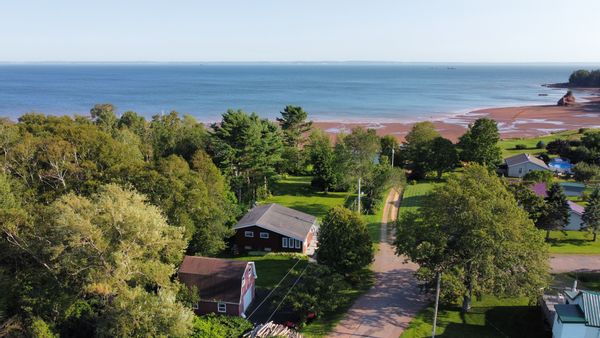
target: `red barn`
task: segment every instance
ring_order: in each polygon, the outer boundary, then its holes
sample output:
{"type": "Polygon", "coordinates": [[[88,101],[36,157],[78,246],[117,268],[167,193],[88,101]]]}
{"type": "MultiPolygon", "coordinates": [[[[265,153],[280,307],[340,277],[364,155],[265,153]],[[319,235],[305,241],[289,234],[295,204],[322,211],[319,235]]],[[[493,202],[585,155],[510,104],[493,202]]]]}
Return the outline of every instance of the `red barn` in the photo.
{"type": "Polygon", "coordinates": [[[276,204],[268,204],[256,206],[245,215],[237,224],[234,228],[235,232],[235,243],[239,251],[289,252],[297,252],[312,255],[316,246],[316,241],[317,221],[316,217],[299,211],[276,204]]]}
{"type": "Polygon", "coordinates": [[[196,286],[201,300],[194,306],[194,310],[198,315],[213,313],[243,316],[255,297],[255,281],[257,277],[254,262],[241,261],[193,256],[186,255],[178,271],[178,279],[188,287],[196,286]]]}

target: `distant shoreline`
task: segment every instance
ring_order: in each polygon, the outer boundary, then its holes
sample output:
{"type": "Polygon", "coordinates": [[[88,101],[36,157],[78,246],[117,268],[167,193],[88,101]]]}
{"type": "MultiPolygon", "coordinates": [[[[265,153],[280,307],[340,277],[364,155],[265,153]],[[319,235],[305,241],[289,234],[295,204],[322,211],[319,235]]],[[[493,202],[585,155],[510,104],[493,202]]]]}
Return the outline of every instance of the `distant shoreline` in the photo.
{"type": "MultiPolygon", "coordinates": [[[[469,124],[479,118],[485,117],[493,119],[498,123],[501,139],[534,137],[546,135],[561,131],[583,128],[600,128],[600,96],[585,97],[586,101],[572,106],[565,107],[554,105],[536,105],[512,107],[501,107],[480,109],[446,118],[427,120],[432,122],[441,135],[455,141],[465,132],[469,124]]],[[[356,126],[375,129],[379,135],[393,135],[402,141],[414,123],[402,122],[352,122],[314,121],[315,127],[323,130],[333,137],[340,133],[346,133],[356,126]]]]}

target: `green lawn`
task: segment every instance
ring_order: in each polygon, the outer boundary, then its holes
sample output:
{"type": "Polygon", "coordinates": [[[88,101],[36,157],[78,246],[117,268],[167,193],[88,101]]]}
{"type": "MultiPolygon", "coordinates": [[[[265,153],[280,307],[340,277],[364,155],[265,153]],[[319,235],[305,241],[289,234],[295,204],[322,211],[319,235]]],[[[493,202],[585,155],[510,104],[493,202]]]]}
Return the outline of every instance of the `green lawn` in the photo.
{"type": "Polygon", "coordinates": [[[315,216],[321,218],[326,214],[329,209],[335,206],[343,205],[350,194],[346,192],[332,192],[326,193],[317,191],[310,185],[312,177],[308,176],[290,176],[277,182],[272,188],[272,196],[261,203],[275,203],[299,210],[315,216]]]}
{"type": "MultiPolygon", "coordinates": [[[[541,309],[537,306],[529,306],[527,298],[499,298],[488,296],[484,296],[481,301],[474,301],[473,306],[470,312],[462,317],[459,306],[441,307],[438,315],[437,336],[444,337],[466,338],[471,337],[529,337],[534,338],[549,337],[549,335],[543,332],[542,326],[541,309]]],[[[414,338],[431,337],[433,312],[434,307],[430,306],[419,313],[411,322],[407,330],[402,334],[401,338],[414,338]]]]}
{"type": "Polygon", "coordinates": [[[401,203],[400,212],[417,211],[419,207],[423,201],[423,199],[428,193],[432,191],[435,186],[440,183],[435,183],[427,181],[422,181],[424,182],[419,182],[413,185],[410,184],[406,185],[401,203]]]}
{"type": "Polygon", "coordinates": [[[592,233],[584,231],[551,231],[549,252],[559,254],[600,254],[600,235],[596,241],[592,241],[593,236],[592,233]]]}
{"type": "Polygon", "coordinates": [[[259,255],[252,255],[237,257],[235,259],[255,262],[257,273],[256,286],[263,288],[270,289],[274,287],[297,262],[299,263],[294,268],[295,271],[300,271],[305,267],[308,262],[307,258],[299,255],[289,255],[271,254],[259,255]],[[298,262],[298,259],[302,260],[298,262]]]}
{"type": "Polygon", "coordinates": [[[537,154],[545,152],[545,149],[537,149],[536,145],[539,141],[543,141],[546,144],[556,139],[561,138],[559,139],[575,140],[580,139],[582,135],[578,133],[578,130],[574,130],[570,131],[566,131],[543,136],[531,138],[514,138],[501,140],[498,144],[502,150],[503,158],[522,153],[537,154]],[[527,149],[514,149],[519,144],[523,144],[527,146],[527,149]]]}

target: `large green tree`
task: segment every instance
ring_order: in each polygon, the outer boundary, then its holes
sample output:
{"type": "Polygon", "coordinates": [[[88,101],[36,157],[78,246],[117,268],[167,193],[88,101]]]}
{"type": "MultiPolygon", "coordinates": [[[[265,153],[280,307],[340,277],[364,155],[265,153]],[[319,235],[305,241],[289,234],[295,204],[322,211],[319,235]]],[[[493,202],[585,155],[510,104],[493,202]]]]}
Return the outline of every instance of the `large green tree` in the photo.
{"type": "Polygon", "coordinates": [[[306,148],[308,152],[309,161],[312,166],[312,172],[313,178],[311,184],[321,190],[328,191],[334,189],[338,186],[339,174],[335,169],[335,159],[333,146],[329,137],[324,131],[317,129],[312,132],[309,138],[306,148]]]}
{"type": "Polygon", "coordinates": [[[406,162],[405,166],[410,169],[412,178],[424,178],[427,172],[432,169],[432,164],[430,160],[432,159],[432,147],[434,140],[440,136],[432,123],[428,121],[413,124],[411,131],[406,136],[405,141],[402,147],[402,159],[406,162]]]}
{"type": "Polygon", "coordinates": [[[463,161],[477,163],[487,167],[492,170],[502,163],[501,150],[498,145],[500,139],[497,122],[491,119],[485,118],[480,118],[470,125],[466,133],[460,137],[458,145],[461,150],[460,156],[463,161]]]}
{"type": "Polygon", "coordinates": [[[590,195],[588,199],[588,203],[585,208],[582,217],[583,225],[585,226],[593,232],[593,241],[596,241],[597,231],[600,226],[600,188],[595,188],[591,195],[590,195]]]}
{"type": "Polygon", "coordinates": [[[548,190],[548,195],[545,199],[546,205],[542,214],[537,224],[540,228],[546,230],[546,240],[549,240],[551,230],[561,229],[568,224],[569,220],[570,208],[568,204],[566,196],[562,187],[557,183],[553,183],[548,190]]]}
{"type": "Polygon", "coordinates": [[[4,258],[3,262],[19,259],[21,264],[6,265],[14,279],[14,309],[25,316],[36,316],[55,325],[63,336],[73,336],[78,331],[91,333],[99,337],[131,337],[164,336],[184,337],[189,335],[193,316],[192,311],[176,301],[176,295],[182,286],[170,279],[180,261],[186,245],[181,229],[168,225],[158,208],[147,204],[144,197],[132,191],[123,189],[115,185],[106,185],[90,198],[67,194],[25,221],[0,224],[4,239],[16,256],[4,258]]]}
{"type": "Polygon", "coordinates": [[[436,137],[431,143],[429,163],[430,168],[436,172],[438,180],[442,178],[443,173],[451,171],[459,164],[459,154],[454,144],[449,140],[442,137],[436,137]]]}
{"type": "Polygon", "coordinates": [[[373,259],[373,254],[372,243],[365,223],[361,218],[359,214],[342,207],[333,207],[322,220],[318,235],[319,241],[319,246],[317,250],[317,259],[319,263],[328,266],[337,272],[345,276],[351,275],[370,264],[373,259]]]}
{"type": "Polygon", "coordinates": [[[537,226],[546,209],[546,205],[544,199],[536,194],[531,188],[529,183],[521,183],[519,184],[507,184],[508,190],[512,192],[518,204],[528,213],[529,217],[537,226]]]}
{"type": "Polygon", "coordinates": [[[423,206],[415,213],[404,213],[398,224],[396,238],[397,253],[405,255],[419,266],[418,277],[431,286],[438,272],[443,274],[442,289],[447,299],[456,300],[455,296],[460,295],[463,299],[462,311],[468,311],[473,294],[492,294],[498,296],[528,296],[533,300],[538,298],[541,289],[547,285],[548,272],[547,249],[541,236],[524,210],[520,208],[512,195],[498,177],[489,173],[488,168],[478,165],[472,165],[465,168],[465,173],[452,175],[444,186],[436,187],[432,193],[426,197],[423,206]]]}
{"type": "Polygon", "coordinates": [[[281,117],[277,118],[278,123],[279,122],[284,135],[285,144],[289,147],[297,147],[303,144],[305,134],[310,131],[312,125],[312,121],[307,121],[308,115],[306,111],[304,111],[302,107],[289,105],[280,113],[281,117]]]}

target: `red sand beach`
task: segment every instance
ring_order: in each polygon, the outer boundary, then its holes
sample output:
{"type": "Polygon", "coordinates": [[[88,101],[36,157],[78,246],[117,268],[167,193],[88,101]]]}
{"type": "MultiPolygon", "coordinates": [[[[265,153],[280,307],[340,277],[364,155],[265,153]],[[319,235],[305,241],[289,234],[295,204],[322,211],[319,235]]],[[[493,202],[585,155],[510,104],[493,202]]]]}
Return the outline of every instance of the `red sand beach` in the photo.
{"type": "MultiPolygon", "coordinates": [[[[469,124],[478,118],[485,117],[491,118],[497,121],[502,138],[516,138],[540,136],[563,130],[571,130],[584,127],[593,128],[600,128],[600,96],[587,97],[585,102],[566,107],[553,105],[513,107],[482,109],[441,120],[433,120],[434,125],[443,136],[455,141],[463,134],[469,124]]],[[[314,122],[316,127],[324,130],[332,136],[344,132],[348,132],[352,127],[359,126],[375,129],[379,135],[393,135],[402,140],[409,131],[413,123],[380,123],[374,122],[370,123],[314,122]]]]}

